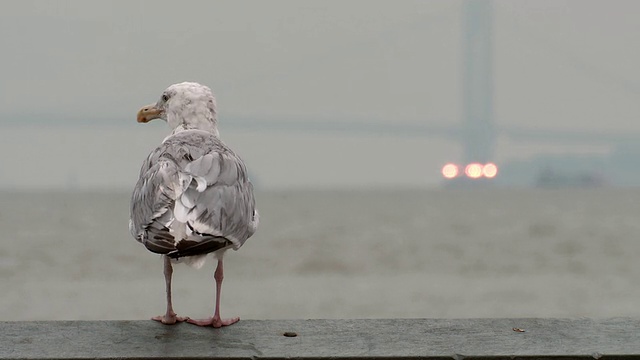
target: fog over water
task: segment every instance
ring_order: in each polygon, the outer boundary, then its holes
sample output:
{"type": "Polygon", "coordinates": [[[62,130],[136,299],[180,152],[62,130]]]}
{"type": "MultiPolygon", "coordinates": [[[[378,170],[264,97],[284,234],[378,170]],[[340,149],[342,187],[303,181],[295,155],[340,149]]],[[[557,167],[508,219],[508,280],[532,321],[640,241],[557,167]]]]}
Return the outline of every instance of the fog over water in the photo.
{"type": "MultiPolygon", "coordinates": [[[[143,160],[170,132],[165,123],[136,124],[135,115],[140,107],[157,100],[168,85],[193,80],[210,86],[217,97],[221,138],[245,160],[256,189],[262,225],[240,250],[226,255],[222,314],[245,319],[399,317],[577,317],[640,316],[639,189],[607,187],[578,188],[486,187],[453,189],[444,186],[440,170],[444,163],[463,161],[465,144],[450,133],[464,130],[464,8],[469,2],[458,0],[407,1],[333,0],[311,1],[47,1],[11,0],[0,2],[0,260],[0,318],[10,320],[146,319],[164,310],[164,286],[161,258],[145,250],[128,232],[129,198],[143,160]]],[[[588,159],[628,150],[617,167],[633,173],[640,135],[639,0],[493,0],[491,14],[492,118],[485,124],[496,132],[491,144],[499,178],[505,163],[521,161],[523,172],[529,159],[546,154],[553,158],[578,154],[588,159]]],[[[213,311],[213,267],[210,261],[202,270],[176,266],[174,306],[181,315],[204,317],[213,311]]]]}

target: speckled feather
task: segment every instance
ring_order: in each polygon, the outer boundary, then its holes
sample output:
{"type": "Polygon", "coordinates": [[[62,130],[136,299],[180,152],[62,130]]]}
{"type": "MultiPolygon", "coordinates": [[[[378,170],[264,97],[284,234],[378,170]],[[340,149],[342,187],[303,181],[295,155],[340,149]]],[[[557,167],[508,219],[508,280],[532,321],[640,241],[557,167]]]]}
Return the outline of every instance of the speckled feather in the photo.
{"type": "Polygon", "coordinates": [[[216,137],[208,132],[197,130],[188,130],[172,135],[150,154],[142,166],[140,177],[132,195],[131,208],[131,233],[151,251],[173,257],[201,255],[231,246],[237,249],[255,232],[257,225],[257,215],[252,185],[248,178],[245,165],[239,157],[216,137]],[[183,238],[176,240],[177,234],[182,234],[183,238]],[[183,230],[176,228],[187,225],[183,230]]]}

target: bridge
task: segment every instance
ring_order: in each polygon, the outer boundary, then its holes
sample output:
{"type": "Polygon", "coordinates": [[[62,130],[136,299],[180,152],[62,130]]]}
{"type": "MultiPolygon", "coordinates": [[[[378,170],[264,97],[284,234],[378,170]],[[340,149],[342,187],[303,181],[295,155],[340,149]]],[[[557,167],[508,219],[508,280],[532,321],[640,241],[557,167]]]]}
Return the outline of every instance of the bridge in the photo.
{"type": "Polygon", "coordinates": [[[220,125],[225,129],[258,131],[299,132],[303,133],[318,132],[357,135],[382,135],[406,137],[430,137],[445,138],[460,142],[464,145],[468,158],[473,158],[474,146],[480,147],[485,146],[486,158],[492,158],[493,142],[500,135],[516,141],[524,141],[540,143],[587,144],[599,145],[640,144],[640,132],[607,132],[586,130],[533,128],[520,126],[506,125],[490,125],[491,133],[481,141],[472,145],[467,140],[472,137],[478,136],[476,129],[466,124],[456,124],[452,125],[421,123],[395,123],[368,121],[364,122],[313,119],[302,122],[298,120],[269,120],[250,118],[233,117],[233,120],[220,125]]]}
{"type": "MultiPolygon", "coordinates": [[[[463,30],[462,53],[463,90],[461,106],[463,110],[463,118],[459,121],[447,119],[407,123],[399,119],[396,123],[371,121],[371,119],[328,119],[324,118],[280,120],[233,117],[233,120],[220,125],[227,129],[290,132],[318,132],[345,133],[355,135],[375,135],[432,137],[447,138],[460,143],[464,148],[462,160],[466,162],[486,162],[494,158],[494,150],[496,139],[503,136],[515,141],[522,142],[607,145],[622,145],[640,143],[640,132],[609,132],[574,129],[550,129],[496,124],[493,109],[493,15],[492,0],[467,0],[462,3],[463,30]]],[[[640,95],[640,85],[631,83],[622,79],[609,79],[614,86],[623,88],[628,92],[640,95]]],[[[601,78],[607,77],[583,64],[574,64],[585,69],[585,74],[601,78]]],[[[562,119],[558,119],[558,123],[562,123],[562,119]]]]}
{"type": "MultiPolygon", "coordinates": [[[[576,129],[549,129],[511,125],[502,125],[495,122],[493,95],[494,91],[493,58],[493,7],[492,0],[467,0],[462,3],[462,18],[463,30],[462,55],[463,91],[461,105],[463,112],[462,120],[454,122],[448,121],[412,123],[390,123],[374,122],[362,119],[349,119],[344,121],[320,119],[261,121],[257,119],[236,119],[223,127],[267,131],[330,132],[357,135],[382,135],[406,137],[430,137],[447,138],[460,143],[464,151],[457,164],[486,164],[492,162],[495,157],[495,143],[498,138],[504,137],[516,143],[530,142],[538,144],[547,144],[609,146],[611,150],[621,150],[640,154],[640,132],[613,132],[576,129]]],[[[608,78],[608,82],[622,88],[627,92],[640,95],[640,86],[624,80],[608,78]]],[[[607,76],[573,59],[569,59],[587,75],[606,80],[607,76]]],[[[618,164],[628,161],[617,159],[618,164]]],[[[640,185],[640,173],[636,180],[640,185]]],[[[612,170],[618,174],[622,171],[612,170]]]]}

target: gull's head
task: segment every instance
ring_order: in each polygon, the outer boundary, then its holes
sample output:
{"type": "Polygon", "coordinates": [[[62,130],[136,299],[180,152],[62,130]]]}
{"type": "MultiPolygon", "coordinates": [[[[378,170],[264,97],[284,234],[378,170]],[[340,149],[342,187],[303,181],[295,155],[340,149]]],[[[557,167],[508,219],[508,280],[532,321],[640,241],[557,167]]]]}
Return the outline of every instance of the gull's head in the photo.
{"type": "Polygon", "coordinates": [[[169,86],[162,94],[159,100],[155,103],[143,107],[138,111],[137,120],[140,123],[146,123],[155,119],[160,119],[164,120],[168,123],[172,130],[177,131],[189,129],[197,129],[209,131],[218,135],[216,113],[216,100],[211,90],[206,86],[192,82],[184,82],[169,86]]]}

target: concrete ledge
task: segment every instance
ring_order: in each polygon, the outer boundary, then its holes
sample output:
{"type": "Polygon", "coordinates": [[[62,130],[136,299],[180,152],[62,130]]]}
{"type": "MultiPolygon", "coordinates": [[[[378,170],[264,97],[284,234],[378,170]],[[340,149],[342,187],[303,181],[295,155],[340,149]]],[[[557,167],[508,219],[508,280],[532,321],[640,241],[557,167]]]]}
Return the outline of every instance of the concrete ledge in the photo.
{"type": "Polygon", "coordinates": [[[63,358],[86,359],[147,359],[156,358],[223,359],[287,358],[304,359],[457,359],[510,359],[517,358],[540,359],[558,358],[569,359],[605,359],[640,358],[640,319],[618,318],[601,320],[583,319],[418,319],[360,320],[320,320],[262,321],[246,320],[224,329],[202,328],[187,324],[167,326],[151,321],[64,321],[42,322],[0,322],[0,359],[59,359],[63,358]]]}

